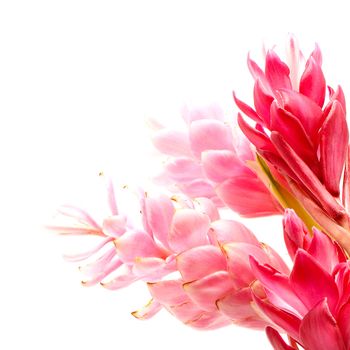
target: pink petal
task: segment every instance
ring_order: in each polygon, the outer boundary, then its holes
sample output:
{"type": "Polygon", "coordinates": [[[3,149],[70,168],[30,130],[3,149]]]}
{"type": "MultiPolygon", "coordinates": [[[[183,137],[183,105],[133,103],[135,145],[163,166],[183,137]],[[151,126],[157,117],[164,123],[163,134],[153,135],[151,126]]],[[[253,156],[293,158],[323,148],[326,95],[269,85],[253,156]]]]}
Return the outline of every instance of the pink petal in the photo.
{"type": "Polygon", "coordinates": [[[275,350],[295,350],[295,348],[293,348],[286,344],[282,337],[280,335],[276,330],[271,327],[267,327],[266,330],[266,334],[270,342],[274,349],[275,350]]]}
{"type": "Polygon", "coordinates": [[[300,319],[291,313],[278,308],[271,304],[259,298],[253,294],[253,299],[258,308],[273,322],[287,332],[292,337],[297,340],[299,339],[299,328],[301,323],[300,319]]]}
{"type": "Polygon", "coordinates": [[[115,244],[117,251],[118,255],[123,262],[133,262],[136,258],[145,257],[164,257],[164,254],[160,248],[159,248],[148,234],[142,231],[135,231],[133,232],[128,232],[116,240],[115,239],[115,244]]]}
{"type": "Polygon", "coordinates": [[[179,209],[174,215],[168,239],[169,245],[174,251],[179,252],[198,246],[202,245],[206,245],[208,242],[207,234],[209,229],[210,221],[208,216],[191,209],[179,209]]]}
{"type": "Polygon", "coordinates": [[[174,205],[170,199],[167,196],[163,195],[156,198],[150,197],[145,198],[145,212],[148,224],[154,236],[161,242],[164,247],[169,248],[168,240],[168,236],[170,229],[171,224],[175,211],[174,205]]]}
{"type": "Polygon", "coordinates": [[[346,210],[349,211],[350,207],[350,147],[348,146],[346,154],[344,169],[343,183],[342,188],[342,203],[346,210]]]}
{"type": "Polygon", "coordinates": [[[321,167],[323,171],[323,178],[326,188],[335,196],[339,196],[339,184],[343,169],[347,150],[349,135],[345,114],[339,102],[335,101],[324,123],[320,132],[320,157],[321,167]]]}
{"type": "Polygon", "coordinates": [[[126,229],[127,219],[125,215],[115,215],[104,219],[102,229],[104,233],[108,236],[116,238],[120,237],[121,235],[125,233],[126,229]]]}
{"type": "Polygon", "coordinates": [[[262,249],[268,258],[269,260],[269,265],[276,269],[282,273],[287,275],[291,272],[289,268],[281,257],[273,248],[268,245],[264,243],[260,243],[262,249]]]}
{"type": "Polygon", "coordinates": [[[91,279],[82,281],[82,285],[87,286],[92,286],[96,284],[101,282],[103,280],[109,275],[120,267],[122,263],[119,259],[116,259],[107,264],[103,267],[103,270],[95,274],[91,279]]]}
{"type": "Polygon", "coordinates": [[[247,138],[256,148],[265,150],[269,151],[273,153],[276,153],[275,149],[270,140],[266,134],[252,127],[244,120],[240,114],[238,114],[237,119],[238,124],[243,133],[247,138]]]}
{"type": "Polygon", "coordinates": [[[269,263],[269,260],[264,251],[257,246],[245,243],[226,243],[222,248],[226,256],[227,260],[228,270],[233,281],[234,281],[236,288],[243,288],[248,286],[256,279],[254,274],[250,266],[249,257],[252,256],[258,261],[263,264],[269,263]]]}
{"type": "Polygon", "coordinates": [[[112,239],[114,238],[110,237],[106,239],[105,239],[99,244],[97,246],[90,250],[82,253],[71,255],[64,255],[64,259],[71,262],[78,262],[84,260],[88,258],[99,251],[101,249],[107,244],[112,241],[114,240],[112,239]]]}
{"type": "Polygon", "coordinates": [[[288,67],[285,63],[281,61],[277,54],[272,50],[267,51],[266,59],[265,72],[266,77],[270,84],[273,89],[279,89],[283,88],[288,89],[292,89],[291,82],[289,76],[290,71],[288,67]]]}
{"type": "Polygon", "coordinates": [[[305,70],[301,78],[299,91],[304,95],[310,98],[314,101],[321,107],[323,106],[325,97],[326,87],[325,79],[320,65],[316,63],[315,59],[311,56],[307,62],[305,70]]]}
{"type": "Polygon", "coordinates": [[[227,243],[237,243],[242,242],[251,244],[260,247],[260,243],[252,232],[244,225],[238,221],[221,219],[211,223],[211,229],[209,233],[210,242],[213,244],[223,245],[227,243]]]}
{"type": "Polygon", "coordinates": [[[198,161],[188,157],[179,157],[177,158],[172,158],[167,161],[164,165],[164,170],[167,176],[172,180],[178,182],[183,182],[190,181],[194,179],[203,177],[203,171],[198,161]]]}
{"type": "Polygon", "coordinates": [[[226,260],[219,248],[213,246],[207,245],[209,246],[202,246],[193,248],[186,251],[182,253],[177,256],[177,267],[184,281],[191,281],[200,279],[204,277],[209,274],[213,273],[217,271],[226,271],[227,266],[226,264],[226,260]]]}
{"type": "Polygon", "coordinates": [[[155,147],[162,153],[172,156],[186,156],[191,155],[190,144],[188,134],[184,132],[180,131],[165,129],[161,129],[155,133],[152,140],[155,147]]]}
{"type": "Polygon", "coordinates": [[[164,280],[159,282],[153,283],[148,283],[148,288],[153,298],[162,304],[168,306],[174,305],[178,305],[186,302],[189,300],[183,288],[183,281],[179,280],[164,280]]]}
{"type": "Polygon", "coordinates": [[[256,217],[280,214],[282,209],[258,178],[248,177],[234,177],[222,183],[216,187],[216,192],[220,199],[230,208],[239,214],[244,217],[256,217]]]}
{"type": "Polygon", "coordinates": [[[152,277],[152,274],[156,274],[159,270],[163,270],[165,268],[166,264],[165,260],[160,258],[150,257],[145,257],[143,258],[136,258],[135,262],[132,267],[132,271],[134,275],[142,277],[148,277],[148,276],[152,277]]]}
{"type": "Polygon", "coordinates": [[[265,126],[269,127],[270,123],[270,107],[273,100],[274,99],[270,94],[264,87],[263,84],[259,78],[255,83],[254,88],[254,103],[255,109],[260,118],[264,121],[265,126]]]}
{"type": "Polygon", "coordinates": [[[323,268],[330,274],[332,274],[334,268],[337,264],[343,260],[341,256],[339,256],[339,252],[336,245],[332,242],[330,238],[324,233],[313,227],[313,237],[311,241],[310,245],[307,251],[312,256],[320,263],[321,263],[323,268]]]}
{"type": "Polygon", "coordinates": [[[231,323],[230,320],[216,311],[212,311],[214,312],[207,312],[203,313],[197,318],[193,320],[186,322],[186,324],[192,327],[203,330],[210,330],[220,328],[226,326],[231,323]]]}
{"type": "Polygon", "coordinates": [[[229,126],[220,121],[214,120],[210,120],[207,119],[203,120],[199,120],[191,123],[189,130],[190,139],[191,147],[195,155],[199,157],[202,152],[208,150],[214,150],[227,149],[229,150],[233,148],[233,141],[232,132],[229,126]]]}
{"type": "Polygon", "coordinates": [[[101,282],[101,285],[105,288],[109,290],[116,290],[127,287],[128,286],[139,279],[140,278],[132,274],[131,269],[127,269],[125,273],[118,276],[109,281],[103,282],[101,282]]]}
{"type": "Polygon", "coordinates": [[[293,89],[297,91],[299,87],[299,78],[300,62],[302,58],[302,54],[299,48],[298,42],[297,42],[296,38],[292,35],[291,34],[289,40],[289,44],[287,47],[287,52],[288,64],[290,68],[290,76],[291,82],[293,89]]]}
{"type": "Polygon", "coordinates": [[[177,184],[181,192],[187,195],[192,198],[201,197],[206,197],[211,199],[216,196],[213,186],[210,182],[209,180],[199,178],[185,183],[181,183],[177,184]]]}
{"type": "Polygon", "coordinates": [[[300,335],[302,346],[309,350],[346,350],[344,342],[340,333],[339,328],[328,307],[326,299],[323,299],[306,315],[301,324],[300,329],[300,335]]]}
{"type": "Polygon", "coordinates": [[[262,285],[274,294],[274,300],[271,300],[275,306],[286,309],[291,312],[298,315],[303,316],[307,311],[305,306],[295,293],[291,285],[287,276],[282,274],[270,266],[266,265],[262,265],[257,262],[252,256],[250,261],[252,270],[257,279],[261,282],[262,285]]]}
{"type": "Polygon", "coordinates": [[[310,168],[317,172],[318,160],[316,156],[316,152],[313,146],[311,141],[307,135],[303,126],[299,120],[291,113],[279,107],[275,101],[271,106],[271,125],[270,130],[279,132],[300,157],[308,164],[310,168]]]}
{"type": "Polygon", "coordinates": [[[255,111],[253,108],[246,104],[242,101],[237,98],[235,92],[233,92],[233,97],[236,104],[239,109],[246,115],[255,121],[259,123],[262,123],[263,121],[255,111]]]}
{"type": "Polygon", "coordinates": [[[100,229],[100,225],[98,225],[96,221],[90,216],[90,214],[85,211],[84,210],[74,206],[68,205],[64,205],[60,207],[56,210],[61,214],[70,217],[85,225],[87,225],[98,230],[100,229]]]}
{"type": "Polygon", "coordinates": [[[322,53],[318,44],[316,42],[315,44],[315,48],[311,54],[311,56],[320,67],[322,66],[322,53]]]}
{"type": "Polygon", "coordinates": [[[335,309],[339,296],[337,287],[331,275],[309,254],[303,250],[299,250],[296,255],[293,269],[290,275],[290,282],[293,289],[298,296],[306,306],[306,307],[310,309],[326,297],[332,311],[335,309]]]}
{"type": "Polygon", "coordinates": [[[219,120],[224,120],[224,114],[222,109],[217,104],[214,104],[200,108],[189,108],[185,106],[182,111],[182,116],[186,123],[190,125],[191,123],[195,121],[204,119],[219,120]]]}
{"type": "Polygon", "coordinates": [[[232,281],[229,275],[226,271],[219,271],[206,276],[201,279],[191,282],[185,283],[183,287],[188,296],[202,309],[208,311],[217,311],[216,302],[217,300],[222,298],[225,295],[233,290],[234,286],[232,281]]]}
{"type": "Polygon", "coordinates": [[[303,126],[307,134],[310,138],[313,144],[317,144],[318,132],[322,124],[323,119],[322,114],[322,109],[314,101],[300,93],[290,90],[279,90],[276,96],[279,101],[280,106],[293,114],[300,122],[303,126]]]}
{"type": "Polygon", "coordinates": [[[144,306],[144,307],[131,313],[135,318],[142,320],[146,320],[151,318],[152,317],[162,309],[162,305],[158,302],[152,299],[144,306]]]}
{"type": "Polygon", "coordinates": [[[344,340],[346,347],[346,349],[349,349],[350,345],[350,324],[349,320],[350,310],[350,304],[348,303],[342,307],[338,313],[337,320],[338,325],[344,340]]]}
{"type": "Polygon", "coordinates": [[[244,324],[249,320],[254,329],[263,329],[267,324],[266,320],[264,320],[257,314],[255,310],[252,306],[252,300],[251,289],[247,287],[226,295],[216,303],[219,310],[221,312],[232,320],[236,324],[244,324]]]}
{"type": "Polygon", "coordinates": [[[306,226],[303,222],[296,214],[293,209],[286,209],[284,215],[283,220],[284,240],[290,256],[293,260],[295,255],[298,248],[305,248],[304,243],[309,235],[309,241],[311,237],[308,233],[306,226]]]}
{"type": "Polygon", "coordinates": [[[219,220],[220,216],[217,205],[211,200],[208,198],[203,197],[199,197],[194,200],[195,209],[200,212],[208,216],[210,220],[211,221],[219,220]]]}
{"type": "Polygon", "coordinates": [[[241,175],[254,176],[251,170],[237,157],[233,151],[225,150],[211,150],[203,152],[201,158],[204,170],[207,177],[211,180],[215,182],[221,182],[227,179],[232,177],[241,175]]]}

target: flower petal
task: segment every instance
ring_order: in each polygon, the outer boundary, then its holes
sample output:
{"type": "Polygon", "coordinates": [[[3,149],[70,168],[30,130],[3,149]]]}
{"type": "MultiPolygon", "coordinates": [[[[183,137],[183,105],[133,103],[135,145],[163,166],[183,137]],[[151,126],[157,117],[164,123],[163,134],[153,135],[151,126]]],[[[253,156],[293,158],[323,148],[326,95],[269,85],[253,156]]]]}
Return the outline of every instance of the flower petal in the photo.
{"type": "Polygon", "coordinates": [[[308,309],[312,308],[319,302],[326,297],[331,310],[335,310],[339,295],[337,287],[331,275],[309,254],[303,250],[298,250],[294,262],[293,270],[290,275],[290,281],[292,288],[308,309]]]}
{"type": "Polygon", "coordinates": [[[315,59],[311,56],[307,62],[305,70],[301,78],[300,83],[299,92],[308,97],[317,103],[321,107],[323,106],[325,97],[326,87],[325,79],[320,65],[316,63],[315,59]]]}
{"type": "Polygon", "coordinates": [[[186,156],[191,155],[190,144],[187,132],[168,129],[165,128],[158,131],[153,135],[152,140],[155,147],[162,153],[172,156],[186,156]]]}
{"type": "Polygon", "coordinates": [[[220,199],[230,208],[239,214],[244,217],[256,217],[272,215],[281,213],[281,208],[277,202],[267,190],[266,188],[258,178],[242,176],[238,176],[227,180],[220,184],[216,188],[216,192],[220,199]]]}
{"type": "Polygon", "coordinates": [[[214,120],[205,119],[192,122],[189,128],[189,133],[191,146],[192,150],[196,156],[200,156],[201,152],[208,150],[233,149],[233,141],[232,132],[229,126],[220,121],[214,120]]]}
{"type": "Polygon", "coordinates": [[[266,328],[266,334],[270,342],[274,349],[275,350],[295,350],[295,348],[293,348],[286,344],[285,342],[280,335],[276,330],[269,326],[269,327],[266,328]]]}
{"type": "Polygon", "coordinates": [[[339,102],[335,101],[324,123],[320,132],[320,156],[321,168],[323,172],[323,178],[326,188],[335,196],[339,196],[339,184],[344,166],[348,144],[349,134],[347,126],[345,114],[339,102]]]}
{"type": "Polygon", "coordinates": [[[178,255],[176,260],[177,262],[177,267],[184,281],[191,281],[200,279],[204,277],[209,274],[219,271],[226,271],[227,267],[225,258],[219,248],[213,246],[207,245],[209,246],[202,246],[193,248],[186,251],[178,255]]]}
{"type": "Polygon", "coordinates": [[[249,168],[237,157],[233,151],[225,150],[210,150],[202,153],[201,158],[204,170],[207,177],[211,180],[215,182],[220,182],[224,181],[229,178],[236,176],[244,175],[249,176],[255,176],[249,168]]]}
{"type": "Polygon", "coordinates": [[[242,242],[251,244],[260,247],[260,243],[255,236],[246,226],[241,223],[237,221],[233,220],[220,219],[211,223],[211,229],[209,233],[210,242],[213,244],[223,245],[227,243],[237,243],[242,242]]]}
{"type": "Polygon", "coordinates": [[[136,258],[143,257],[164,257],[164,252],[157,246],[152,238],[146,233],[142,231],[131,231],[126,233],[122,236],[114,241],[117,251],[119,258],[124,262],[133,262],[136,258]]]}
{"type": "Polygon", "coordinates": [[[292,89],[291,80],[290,82],[289,73],[290,73],[289,68],[278,56],[272,49],[267,52],[266,58],[265,73],[266,77],[270,84],[273,89],[279,89],[283,88],[288,89],[292,89]]]}
{"type": "Polygon", "coordinates": [[[327,303],[327,299],[322,299],[304,318],[300,327],[300,334],[301,342],[304,348],[310,350],[344,350],[346,349],[338,326],[329,309],[327,303]]]}
{"type": "Polygon", "coordinates": [[[204,245],[208,244],[208,239],[207,234],[209,229],[210,221],[208,216],[199,212],[195,210],[189,209],[179,209],[174,215],[171,227],[168,238],[169,246],[175,251],[179,253],[183,251],[197,246],[204,245]]]}
{"type": "Polygon", "coordinates": [[[232,292],[234,288],[233,282],[229,275],[226,271],[218,271],[206,276],[201,279],[191,282],[185,283],[183,287],[188,296],[202,309],[208,311],[217,311],[216,301],[221,298],[228,293],[232,292]]]}

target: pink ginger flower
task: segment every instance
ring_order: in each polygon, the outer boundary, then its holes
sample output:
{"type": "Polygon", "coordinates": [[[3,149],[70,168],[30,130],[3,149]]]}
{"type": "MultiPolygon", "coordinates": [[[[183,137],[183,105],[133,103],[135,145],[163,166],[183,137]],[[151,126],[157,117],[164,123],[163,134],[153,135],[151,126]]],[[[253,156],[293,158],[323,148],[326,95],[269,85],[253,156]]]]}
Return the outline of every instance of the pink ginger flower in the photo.
{"type": "MultiPolygon", "coordinates": [[[[152,197],[141,192],[139,194],[141,213],[138,222],[116,204],[114,187],[110,185],[108,191],[110,214],[99,223],[92,216],[82,209],[70,206],[61,207],[60,213],[72,220],[68,225],[53,226],[49,227],[61,233],[71,235],[95,236],[100,240],[94,249],[67,258],[72,261],[88,261],[87,265],[81,266],[81,272],[87,277],[82,285],[89,286],[99,283],[107,289],[114,290],[125,287],[138,280],[146,281],[153,299],[145,307],[132,313],[136,318],[145,319],[152,317],[163,307],[182,322],[193,327],[203,329],[213,329],[233,323],[252,328],[265,328],[268,324],[252,306],[251,285],[255,280],[249,262],[249,256],[253,256],[258,261],[263,264],[267,263],[288,274],[288,269],[277,253],[267,245],[259,243],[255,236],[243,225],[236,221],[220,219],[217,207],[208,198],[199,198],[193,201],[179,198],[177,203],[165,196],[152,197]],[[175,272],[180,276],[172,279],[166,278],[167,275],[175,272]]],[[[254,290],[263,297],[259,285],[255,283],[254,290]]]]}
{"type": "Polygon", "coordinates": [[[314,228],[312,236],[304,230],[302,221],[292,212],[288,211],[285,218],[285,231],[286,243],[289,251],[294,258],[294,265],[290,274],[286,274],[268,264],[260,264],[252,256],[250,265],[256,277],[264,288],[267,297],[264,299],[254,294],[254,299],[260,310],[278,327],[287,333],[292,339],[291,346],[287,345],[277,331],[267,328],[267,334],[275,349],[298,349],[298,344],[306,350],[320,350],[325,349],[344,350],[350,348],[350,330],[349,326],[350,296],[350,265],[343,252],[336,243],[323,233],[314,228]]]}
{"type": "Polygon", "coordinates": [[[158,179],[164,184],[171,185],[175,191],[179,191],[193,198],[198,197],[208,197],[218,205],[225,204],[242,216],[249,217],[256,217],[282,213],[282,208],[256,175],[247,165],[247,161],[254,161],[254,155],[247,140],[237,133],[234,137],[234,126],[225,119],[223,111],[217,106],[211,106],[201,109],[184,109],[183,116],[186,126],[183,130],[174,130],[158,125],[153,137],[153,143],[158,150],[168,156],[162,175],[158,179]]]}

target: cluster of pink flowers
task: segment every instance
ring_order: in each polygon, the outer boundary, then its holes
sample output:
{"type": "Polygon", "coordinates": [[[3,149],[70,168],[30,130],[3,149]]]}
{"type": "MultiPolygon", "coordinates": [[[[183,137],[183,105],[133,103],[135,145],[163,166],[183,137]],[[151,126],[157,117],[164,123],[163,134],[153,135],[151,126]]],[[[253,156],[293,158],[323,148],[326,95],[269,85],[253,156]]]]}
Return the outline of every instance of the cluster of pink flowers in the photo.
{"type": "Polygon", "coordinates": [[[164,308],[182,322],[197,329],[212,329],[233,324],[265,331],[274,350],[302,349],[311,350],[350,350],[350,227],[349,218],[350,190],[348,144],[349,140],[344,93],[340,87],[327,89],[323,72],[321,52],[318,45],[306,60],[298,47],[295,38],[290,37],[287,63],[283,62],[274,50],[267,51],[264,70],[248,56],[248,67],[254,79],[254,108],[233,96],[240,111],[236,120],[226,117],[219,107],[211,106],[194,110],[183,109],[183,129],[176,130],[157,124],[152,139],[155,147],[166,156],[162,172],[155,181],[163,190],[163,194],[152,195],[140,189],[132,192],[138,203],[134,211],[126,208],[111,180],[107,187],[109,211],[100,222],[83,209],[71,206],[60,207],[59,212],[65,220],[49,227],[54,230],[69,235],[95,236],[98,241],[94,249],[66,258],[83,263],[80,268],[84,276],[83,284],[87,286],[99,284],[112,291],[141,280],[147,283],[151,299],[143,308],[132,313],[136,318],[148,319],[164,308]],[[265,243],[261,243],[250,230],[240,222],[221,217],[229,208],[243,217],[283,215],[283,238],[293,264],[284,262],[280,255],[265,243]]]}

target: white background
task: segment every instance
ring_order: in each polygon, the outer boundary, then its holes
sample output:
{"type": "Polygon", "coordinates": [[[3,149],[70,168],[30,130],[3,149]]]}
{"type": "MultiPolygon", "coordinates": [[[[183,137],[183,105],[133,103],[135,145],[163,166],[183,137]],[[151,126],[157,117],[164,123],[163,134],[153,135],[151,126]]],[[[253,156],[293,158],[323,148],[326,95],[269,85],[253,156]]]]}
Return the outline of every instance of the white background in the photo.
{"type": "MultiPolygon", "coordinates": [[[[95,198],[92,189],[100,170],[110,171],[129,181],[140,178],[150,171],[146,156],[152,155],[143,121],[146,117],[179,118],[179,110],[184,102],[219,101],[233,119],[235,110],[230,96],[234,88],[242,97],[250,97],[252,83],[245,65],[247,51],[259,52],[263,41],[283,46],[288,32],[294,32],[307,52],[317,40],[323,48],[326,74],[331,84],[342,83],[346,93],[350,91],[349,11],[345,7],[346,2],[332,1],[183,1],[21,1],[0,1],[0,216],[0,349],[23,349],[146,349],[212,349],[216,347],[231,349],[270,349],[264,334],[235,327],[209,332],[199,332],[183,326],[164,311],[148,322],[137,321],[129,314],[147,301],[147,294],[140,284],[115,293],[97,288],[85,289],[79,285],[80,274],[60,257],[67,245],[39,227],[43,223],[47,223],[54,208],[62,202],[95,198]]],[[[281,244],[280,218],[248,222],[261,239],[278,248],[281,244]]]]}

